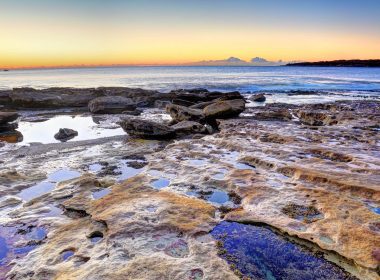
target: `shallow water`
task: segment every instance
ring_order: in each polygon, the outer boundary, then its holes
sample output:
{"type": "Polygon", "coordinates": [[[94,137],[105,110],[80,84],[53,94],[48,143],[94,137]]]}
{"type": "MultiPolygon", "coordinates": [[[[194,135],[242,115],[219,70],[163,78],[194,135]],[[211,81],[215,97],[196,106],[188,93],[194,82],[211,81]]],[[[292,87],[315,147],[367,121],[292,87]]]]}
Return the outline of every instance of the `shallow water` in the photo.
{"type": "Polygon", "coordinates": [[[272,280],[281,279],[335,280],[350,279],[356,279],[337,266],[327,261],[322,257],[314,253],[308,249],[295,244],[275,233],[270,229],[265,227],[241,224],[234,222],[222,222],[214,228],[211,233],[213,237],[220,241],[218,247],[220,256],[227,260],[228,263],[237,269],[244,275],[256,279],[272,280]]]}
{"type": "Polygon", "coordinates": [[[80,173],[76,171],[72,170],[65,169],[61,169],[50,174],[46,180],[39,183],[35,185],[21,191],[18,195],[20,197],[24,200],[27,201],[40,196],[53,190],[56,184],[57,183],[63,181],[72,179],[80,176],[80,173]]]}
{"type": "Polygon", "coordinates": [[[94,139],[119,135],[124,135],[122,128],[109,129],[101,127],[99,124],[94,123],[91,116],[77,116],[59,115],[42,122],[32,122],[20,121],[19,126],[17,130],[23,135],[23,139],[22,143],[28,143],[37,142],[45,144],[50,143],[57,143],[61,142],[53,138],[60,128],[69,128],[78,131],[78,135],[68,141],[74,141],[94,139]]]}
{"type": "Polygon", "coordinates": [[[160,178],[156,180],[154,180],[151,184],[152,186],[157,189],[161,189],[166,187],[170,185],[170,180],[169,180],[165,178],[160,178]]]}

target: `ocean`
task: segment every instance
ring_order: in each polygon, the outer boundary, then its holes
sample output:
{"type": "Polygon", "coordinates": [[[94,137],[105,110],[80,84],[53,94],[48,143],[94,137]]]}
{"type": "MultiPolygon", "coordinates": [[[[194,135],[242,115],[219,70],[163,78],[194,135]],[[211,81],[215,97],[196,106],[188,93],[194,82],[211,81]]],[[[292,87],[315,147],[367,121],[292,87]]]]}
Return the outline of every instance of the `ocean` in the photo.
{"type": "Polygon", "coordinates": [[[135,87],[158,90],[164,92],[181,88],[206,88],[210,90],[229,91],[239,90],[243,93],[251,93],[264,92],[274,95],[294,91],[311,91],[326,92],[325,99],[330,95],[342,96],[346,98],[373,98],[378,99],[380,95],[380,68],[317,67],[207,67],[164,66],[160,67],[110,67],[88,68],[15,70],[0,72],[0,89],[8,89],[18,87],[30,87],[39,89],[53,87],[89,87],[112,86],[135,87]]]}

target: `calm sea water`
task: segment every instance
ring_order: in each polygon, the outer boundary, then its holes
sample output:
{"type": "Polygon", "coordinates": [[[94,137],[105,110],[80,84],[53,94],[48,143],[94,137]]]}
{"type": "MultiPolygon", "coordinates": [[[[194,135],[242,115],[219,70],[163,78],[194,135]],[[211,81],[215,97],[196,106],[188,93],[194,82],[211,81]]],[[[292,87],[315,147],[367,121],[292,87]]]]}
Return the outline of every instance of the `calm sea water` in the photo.
{"type": "Polygon", "coordinates": [[[380,92],[380,68],[335,68],[313,67],[109,67],[107,68],[55,69],[33,70],[15,70],[7,72],[0,72],[0,89],[7,89],[17,87],[47,88],[52,87],[83,87],[116,86],[137,87],[167,91],[178,88],[187,88],[202,87],[212,90],[238,90],[244,92],[251,92],[270,91],[277,92],[293,90],[317,90],[343,92],[357,91],[362,92],[380,92]]]}

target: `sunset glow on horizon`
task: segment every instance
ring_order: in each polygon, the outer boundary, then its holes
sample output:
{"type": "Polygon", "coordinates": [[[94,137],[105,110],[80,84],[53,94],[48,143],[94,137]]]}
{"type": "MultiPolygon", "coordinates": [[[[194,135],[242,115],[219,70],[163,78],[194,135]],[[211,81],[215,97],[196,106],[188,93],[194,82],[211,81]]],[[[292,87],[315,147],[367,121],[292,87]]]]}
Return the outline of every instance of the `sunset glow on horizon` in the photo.
{"type": "Polygon", "coordinates": [[[274,61],[310,61],[344,59],[371,59],[380,58],[380,2],[376,1],[317,1],[276,0],[268,1],[206,1],[171,1],[167,0],[149,1],[122,1],[118,0],[104,1],[73,1],[40,0],[34,1],[20,0],[12,1],[0,0],[0,68],[9,68],[96,65],[147,65],[180,64],[206,60],[220,60],[232,56],[247,60],[257,56],[274,61]]]}

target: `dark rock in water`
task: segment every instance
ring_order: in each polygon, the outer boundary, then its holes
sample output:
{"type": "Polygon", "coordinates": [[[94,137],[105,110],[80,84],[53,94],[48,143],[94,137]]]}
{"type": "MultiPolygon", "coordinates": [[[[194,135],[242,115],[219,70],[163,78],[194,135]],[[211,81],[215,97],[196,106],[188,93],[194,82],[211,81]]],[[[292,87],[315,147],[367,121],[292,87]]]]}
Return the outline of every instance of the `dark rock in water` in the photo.
{"type": "Polygon", "coordinates": [[[266,98],[264,94],[257,94],[255,95],[254,95],[249,98],[251,101],[258,102],[265,102],[266,100],[266,98]]]}
{"type": "Polygon", "coordinates": [[[293,243],[284,237],[274,232],[268,227],[248,225],[232,222],[222,222],[214,228],[211,233],[213,237],[217,239],[218,255],[226,260],[237,275],[251,279],[299,279],[322,280],[328,279],[333,280],[354,280],[355,278],[336,265],[324,259],[320,254],[316,254],[310,249],[293,243]]]}
{"type": "Polygon", "coordinates": [[[91,113],[100,114],[116,114],[121,113],[124,111],[133,111],[136,109],[136,105],[131,98],[127,98],[120,96],[102,96],[104,97],[99,97],[94,99],[89,102],[88,106],[89,110],[91,113]]]}
{"type": "Polygon", "coordinates": [[[210,101],[202,102],[198,103],[191,106],[188,108],[197,109],[202,109],[202,110],[209,105],[210,105],[218,101],[219,100],[212,100],[214,101],[210,101]]]}
{"type": "Polygon", "coordinates": [[[245,110],[245,101],[242,99],[235,99],[233,100],[229,100],[219,101],[210,105],[206,106],[203,110],[203,113],[207,119],[222,119],[234,117],[240,116],[238,115],[245,110]]]}
{"type": "Polygon", "coordinates": [[[301,123],[307,125],[314,126],[318,126],[333,125],[338,123],[338,116],[331,113],[323,110],[319,110],[307,111],[302,110],[297,113],[297,115],[301,123]]]}
{"type": "Polygon", "coordinates": [[[61,128],[58,133],[55,134],[54,137],[57,141],[58,140],[62,142],[65,142],[77,136],[78,136],[78,132],[74,130],[67,128],[61,128]]]}
{"type": "Polygon", "coordinates": [[[206,127],[203,125],[197,122],[191,121],[183,121],[171,126],[175,131],[178,134],[186,135],[191,134],[202,134],[207,132],[206,127]]]}
{"type": "Polygon", "coordinates": [[[166,110],[170,115],[174,121],[178,122],[185,121],[195,121],[199,122],[203,120],[204,120],[204,115],[202,111],[198,109],[193,109],[186,107],[178,105],[172,104],[170,104],[166,106],[166,110]]]}
{"type": "Polygon", "coordinates": [[[154,104],[154,107],[162,109],[165,109],[167,105],[171,104],[171,102],[167,100],[156,100],[154,104]]]}
{"type": "Polygon", "coordinates": [[[0,124],[5,124],[16,120],[19,116],[17,112],[0,112],[0,124]]]}
{"type": "Polygon", "coordinates": [[[124,119],[119,122],[119,124],[123,129],[127,133],[132,136],[148,139],[169,139],[174,137],[175,133],[174,129],[166,125],[151,121],[137,118],[127,118],[129,119],[124,119]]]}

